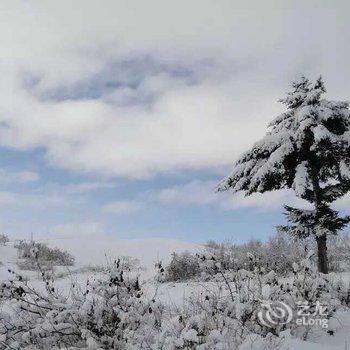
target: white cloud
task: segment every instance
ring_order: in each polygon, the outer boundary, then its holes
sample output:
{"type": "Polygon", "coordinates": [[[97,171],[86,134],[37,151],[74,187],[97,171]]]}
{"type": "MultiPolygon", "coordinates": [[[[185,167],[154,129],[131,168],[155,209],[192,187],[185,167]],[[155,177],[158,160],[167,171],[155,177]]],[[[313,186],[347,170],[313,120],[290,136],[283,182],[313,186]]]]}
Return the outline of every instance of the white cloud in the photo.
{"type": "Polygon", "coordinates": [[[0,206],[13,207],[17,210],[21,208],[36,209],[45,209],[55,207],[59,207],[73,205],[77,199],[68,201],[66,196],[55,193],[36,194],[34,193],[23,193],[8,191],[0,191],[0,206]]]}
{"type": "Polygon", "coordinates": [[[99,190],[101,189],[112,188],[116,185],[115,184],[107,182],[82,182],[80,183],[69,184],[64,186],[63,185],[62,191],[70,195],[87,193],[99,190]]]}
{"type": "MultiPolygon", "coordinates": [[[[164,92],[156,98],[151,109],[128,107],[120,107],[100,101],[73,101],[41,104],[35,101],[32,110],[37,111],[31,118],[29,130],[27,115],[19,112],[18,116],[8,118],[7,123],[12,127],[0,129],[3,144],[25,149],[41,145],[47,149],[48,160],[65,168],[137,178],[149,176],[159,172],[175,171],[181,169],[197,169],[217,167],[229,164],[233,158],[246,148],[261,134],[262,127],[266,124],[266,120],[258,119],[263,110],[271,111],[269,98],[251,103],[242,97],[239,103],[231,99],[231,94],[238,93],[237,87],[204,84],[199,86],[183,86],[177,89],[164,92]],[[251,116],[249,121],[241,117],[231,117],[242,114],[251,116]],[[49,115],[51,122],[46,122],[49,115]]],[[[240,85],[239,90],[249,89],[240,85]]]]}
{"type": "Polygon", "coordinates": [[[99,222],[86,222],[82,223],[68,223],[55,226],[49,231],[53,234],[58,234],[58,239],[74,237],[77,238],[83,237],[91,235],[100,235],[105,233],[105,228],[103,224],[99,222]]]}
{"type": "Polygon", "coordinates": [[[38,181],[40,177],[39,176],[36,172],[28,171],[11,172],[5,169],[0,169],[0,182],[1,184],[20,183],[27,183],[34,182],[38,181]]]}
{"type": "MultiPolygon", "coordinates": [[[[43,185],[40,183],[33,189],[25,191],[7,190],[0,191],[0,206],[13,207],[18,210],[19,208],[38,209],[64,207],[80,204],[87,200],[85,195],[89,193],[103,189],[115,187],[114,183],[104,182],[81,182],[79,183],[75,183],[63,185],[56,183],[48,183],[43,185]]],[[[36,173],[26,172],[11,173],[6,171],[0,171],[0,183],[5,184],[27,183],[28,182],[36,181],[40,178],[36,173]]]]}
{"type": "Polygon", "coordinates": [[[136,212],[142,209],[144,205],[140,202],[134,201],[115,201],[107,204],[102,207],[102,211],[106,213],[115,214],[127,214],[136,212]]]}
{"type": "Polygon", "coordinates": [[[216,183],[213,181],[204,181],[196,180],[184,184],[162,189],[155,193],[155,198],[163,203],[177,203],[198,204],[200,205],[205,204],[209,204],[218,203],[222,200],[222,196],[215,192],[216,183]]]}
{"type": "Polygon", "coordinates": [[[283,190],[262,194],[257,193],[247,197],[242,193],[233,194],[229,192],[219,193],[215,191],[217,183],[214,181],[204,181],[196,180],[184,184],[166,188],[150,194],[150,198],[165,204],[175,204],[212,205],[223,210],[234,210],[240,208],[255,208],[259,210],[267,211],[281,209],[283,205],[289,205],[303,207],[308,207],[308,204],[304,201],[294,196],[293,191],[283,190]]]}
{"type": "Polygon", "coordinates": [[[36,172],[26,171],[21,171],[23,172],[19,172],[12,175],[14,175],[14,181],[17,181],[21,183],[33,182],[38,181],[40,177],[39,176],[36,172]]]}
{"type": "Polygon", "coordinates": [[[214,169],[231,163],[235,157],[265,132],[265,125],[281,108],[273,102],[286,90],[289,79],[303,73],[313,75],[324,73],[330,92],[340,98],[347,98],[350,94],[348,85],[350,70],[347,60],[349,49],[348,3],[344,1],[333,5],[289,1],[278,4],[274,1],[257,1],[247,4],[240,1],[146,1],[105,1],[102,7],[99,1],[85,1],[34,2],[2,1],[0,7],[1,70],[0,94],[0,144],[24,150],[40,147],[46,150],[48,162],[68,169],[135,178],[145,177],[164,172],[174,172],[185,169],[214,169]],[[138,57],[148,57],[154,70],[139,73],[140,65],[136,60],[135,67],[128,68],[126,78],[122,76],[123,69],[106,73],[110,82],[139,80],[135,85],[116,87],[95,99],[85,95],[77,100],[68,99],[60,102],[42,98],[53,91],[77,90],[95,79],[106,67],[123,62],[131,64],[138,57]],[[188,80],[178,73],[182,69],[193,74],[188,80]],[[132,103],[141,96],[147,99],[147,103],[132,103]]]}
{"type": "Polygon", "coordinates": [[[334,206],[336,210],[341,210],[345,212],[348,216],[350,213],[350,194],[348,194],[346,195],[334,202],[334,206]]]}

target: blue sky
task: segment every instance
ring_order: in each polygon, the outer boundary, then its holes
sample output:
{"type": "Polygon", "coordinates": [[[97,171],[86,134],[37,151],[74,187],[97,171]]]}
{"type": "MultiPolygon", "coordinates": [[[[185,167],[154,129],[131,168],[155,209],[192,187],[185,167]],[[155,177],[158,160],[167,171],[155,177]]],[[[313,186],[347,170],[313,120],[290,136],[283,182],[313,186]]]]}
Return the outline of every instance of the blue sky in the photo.
{"type": "MultiPolygon", "coordinates": [[[[0,216],[3,230],[13,233],[15,237],[29,236],[32,231],[37,236],[66,237],[75,226],[87,228],[89,234],[98,230],[123,238],[140,238],[159,237],[201,242],[211,239],[238,241],[242,241],[252,238],[264,238],[274,233],[274,226],[282,220],[278,209],[265,211],[261,208],[249,208],[223,209],[220,205],[222,195],[216,193],[214,185],[222,176],[211,172],[187,171],[178,176],[159,176],[145,180],[128,180],[120,178],[107,179],[56,168],[48,165],[43,161],[44,155],[42,151],[23,152],[1,149],[2,189],[3,204],[0,216]],[[208,194],[217,199],[189,202],[187,198],[161,201],[157,196],[163,191],[188,185],[191,182],[206,185],[204,198],[208,194]],[[106,209],[112,203],[125,204],[116,208],[106,209]],[[14,180],[15,173],[18,178],[21,174],[23,179],[14,180]],[[11,194],[14,198],[7,198],[4,193],[11,194]]],[[[76,235],[85,235],[80,230],[76,235]]],[[[222,202],[228,201],[226,197],[222,202]]]]}
{"type": "MultiPolygon", "coordinates": [[[[346,1],[330,2],[306,1],[254,1],[250,5],[237,1],[127,1],[106,1],[103,6],[93,0],[72,2],[4,1],[0,4],[0,36],[2,41],[0,67],[2,78],[0,85],[0,229],[16,237],[30,235],[64,237],[108,234],[120,238],[141,238],[160,237],[199,242],[211,239],[241,241],[253,238],[266,239],[284,219],[281,213],[283,204],[297,202],[290,192],[281,192],[247,198],[237,195],[215,193],[215,185],[228,173],[234,160],[255,141],[264,135],[267,123],[284,109],[277,101],[288,90],[289,82],[303,74],[314,78],[322,73],[328,89],[328,98],[348,99],[350,95],[348,58],[350,51],[349,5],[346,1]]],[[[349,198],[344,198],[337,206],[348,212],[349,198]]]]}

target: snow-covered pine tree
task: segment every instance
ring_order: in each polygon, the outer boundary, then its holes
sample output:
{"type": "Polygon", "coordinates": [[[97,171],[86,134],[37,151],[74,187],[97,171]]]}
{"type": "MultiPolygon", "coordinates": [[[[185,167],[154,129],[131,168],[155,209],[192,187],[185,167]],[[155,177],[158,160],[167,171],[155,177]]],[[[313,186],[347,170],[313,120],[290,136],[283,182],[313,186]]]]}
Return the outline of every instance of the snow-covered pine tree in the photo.
{"type": "Polygon", "coordinates": [[[280,227],[283,231],[299,236],[304,236],[314,235],[317,242],[319,272],[328,273],[327,252],[327,235],[335,234],[350,222],[350,217],[340,217],[338,212],[330,208],[330,204],[347,193],[350,189],[350,114],[348,102],[326,100],[321,97],[326,91],[321,77],[313,85],[307,78],[303,77],[292,85],[293,90],[283,99],[279,101],[287,106],[287,111],[276,118],[269,125],[269,131],[263,139],[255,144],[235,162],[232,173],[219,184],[218,189],[222,191],[230,189],[234,192],[243,191],[248,195],[257,192],[263,193],[269,191],[287,188],[293,189],[296,195],[312,204],[313,210],[298,209],[286,206],[286,215],[292,225],[280,227]]]}

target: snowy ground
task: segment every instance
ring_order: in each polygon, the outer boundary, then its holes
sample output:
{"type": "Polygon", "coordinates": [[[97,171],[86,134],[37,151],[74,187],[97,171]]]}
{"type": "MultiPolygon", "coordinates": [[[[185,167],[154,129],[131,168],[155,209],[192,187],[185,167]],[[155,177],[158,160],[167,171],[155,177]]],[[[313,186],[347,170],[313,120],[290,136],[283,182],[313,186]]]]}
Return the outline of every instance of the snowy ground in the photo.
{"type": "MultiPolygon", "coordinates": [[[[205,294],[210,290],[215,290],[216,286],[210,283],[189,282],[179,283],[156,283],[152,278],[154,271],[152,266],[159,256],[156,249],[151,249],[152,245],[150,242],[148,253],[143,250],[143,255],[148,263],[147,269],[141,272],[146,282],[146,291],[151,298],[156,294],[159,301],[174,308],[181,308],[185,299],[188,299],[195,295],[205,294]]],[[[350,312],[338,312],[335,319],[332,324],[332,328],[336,330],[335,335],[317,334],[312,335],[308,341],[289,338],[278,345],[278,349],[289,350],[343,350],[350,349],[350,312]]],[[[63,278],[56,279],[58,289],[65,292],[72,279],[77,282],[83,284],[94,275],[92,272],[78,272],[84,266],[83,261],[78,257],[76,266],[69,269],[65,268],[56,268],[56,272],[65,272],[72,271],[63,278]]],[[[0,267],[0,279],[3,280],[9,277],[8,269],[10,269],[18,271],[16,263],[17,259],[17,250],[10,244],[7,246],[0,246],[0,253],[2,265],[0,267]]],[[[239,350],[264,349],[263,345],[259,345],[259,339],[253,337],[245,342],[239,350]]],[[[30,279],[31,283],[36,287],[40,285],[38,273],[30,271],[20,272],[30,279]]],[[[131,255],[136,256],[139,250],[136,244],[128,250],[122,248],[123,255],[131,255]]],[[[338,274],[335,278],[340,278],[349,283],[350,278],[350,274],[338,274]]],[[[99,262],[101,257],[95,257],[88,263],[99,262]]],[[[122,245],[114,249],[110,249],[116,254],[122,245]]],[[[179,245],[180,251],[183,246],[190,249],[191,245],[179,245]]],[[[162,252],[165,256],[166,250],[163,245],[162,252]]],[[[193,246],[192,248],[196,249],[199,247],[193,246]]]]}

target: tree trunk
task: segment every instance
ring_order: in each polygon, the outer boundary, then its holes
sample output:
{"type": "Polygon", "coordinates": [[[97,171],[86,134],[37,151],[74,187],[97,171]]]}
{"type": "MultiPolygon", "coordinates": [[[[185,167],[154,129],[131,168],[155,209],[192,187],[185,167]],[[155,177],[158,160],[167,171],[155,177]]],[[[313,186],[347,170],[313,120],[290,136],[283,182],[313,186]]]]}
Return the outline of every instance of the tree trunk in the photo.
{"type": "Polygon", "coordinates": [[[324,236],[316,237],[316,238],[318,253],[318,268],[319,272],[326,274],[328,274],[329,270],[328,269],[328,265],[327,246],[327,239],[326,235],[322,235],[324,236]]]}
{"type": "MultiPolygon", "coordinates": [[[[327,244],[327,235],[317,236],[317,232],[315,232],[316,236],[317,247],[318,253],[318,269],[320,273],[328,274],[328,267],[327,244]]],[[[313,186],[314,197],[315,205],[315,209],[318,213],[322,205],[322,192],[320,188],[318,173],[317,166],[317,161],[312,168],[311,174],[311,178],[313,186]]]]}

